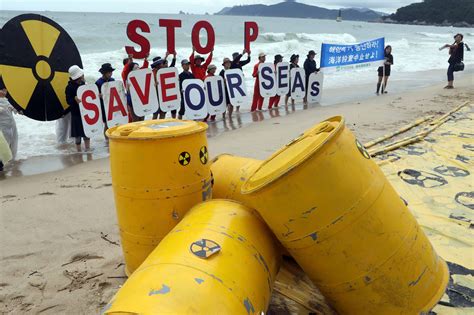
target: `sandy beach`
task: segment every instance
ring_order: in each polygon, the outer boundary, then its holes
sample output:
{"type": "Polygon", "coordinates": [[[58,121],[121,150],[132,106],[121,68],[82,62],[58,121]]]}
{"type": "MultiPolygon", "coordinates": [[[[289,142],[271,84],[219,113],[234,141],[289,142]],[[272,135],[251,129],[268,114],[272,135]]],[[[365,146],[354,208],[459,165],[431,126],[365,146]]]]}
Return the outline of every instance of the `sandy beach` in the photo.
{"type": "MultiPolygon", "coordinates": [[[[122,255],[115,212],[108,157],[75,165],[59,171],[29,176],[17,176],[0,181],[0,236],[1,240],[0,261],[0,313],[80,314],[97,314],[102,309],[125,280],[122,255]]],[[[237,129],[228,128],[209,139],[209,151],[212,158],[222,153],[227,153],[261,159],[265,158],[309,127],[322,120],[335,115],[344,115],[347,125],[363,143],[394,130],[418,118],[428,115],[445,113],[464,102],[474,100],[474,78],[472,74],[455,81],[455,90],[443,90],[441,84],[403,93],[396,93],[328,106],[318,106],[296,111],[290,115],[285,115],[284,105],[272,112],[252,114],[252,122],[237,129]],[[273,119],[260,119],[265,116],[273,119]]]]}

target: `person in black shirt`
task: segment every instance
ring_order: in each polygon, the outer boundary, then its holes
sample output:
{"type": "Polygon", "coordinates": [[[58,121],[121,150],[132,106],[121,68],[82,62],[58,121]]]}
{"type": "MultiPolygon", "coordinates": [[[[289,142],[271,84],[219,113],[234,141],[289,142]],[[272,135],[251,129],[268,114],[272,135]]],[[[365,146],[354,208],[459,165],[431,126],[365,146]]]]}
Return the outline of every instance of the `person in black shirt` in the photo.
{"type": "Polygon", "coordinates": [[[440,50],[445,48],[449,48],[450,57],[448,61],[449,65],[448,69],[447,74],[448,85],[443,88],[448,89],[452,89],[454,88],[453,84],[454,80],[455,64],[459,64],[463,61],[464,51],[463,34],[457,34],[454,36],[455,42],[451,45],[447,44],[440,48],[440,50]]]}
{"type": "MultiPolygon", "coordinates": [[[[291,69],[295,68],[299,68],[298,61],[299,63],[299,55],[293,54],[290,58],[290,72],[291,74],[291,69]]],[[[291,77],[290,80],[290,88],[285,98],[285,107],[289,106],[288,105],[288,102],[291,96],[291,77]]],[[[293,99],[291,99],[291,105],[295,105],[295,100],[293,99]]]]}
{"type": "Polygon", "coordinates": [[[70,79],[65,89],[66,101],[70,107],[71,117],[71,137],[75,138],[76,149],[80,152],[81,150],[81,137],[84,141],[86,151],[90,150],[90,139],[86,137],[83,127],[79,105],[81,101],[77,96],[77,91],[80,86],[85,84],[84,73],[82,69],[76,65],[72,65],[68,70],[70,79]]]}
{"type": "MultiPolygon", "coordinates": [[[[304,63],[304,67],[306,80],[306,87],[307,91],[309,89],[308,85],[309,81],[309,78],[312,73],[316,73],[320,70],[317,66],[315,59],[316,53],[314,50],[310,50],[304,63]]],[[[304,104],[307,104],[307,97],[305,96],[304,100],[304,104]]]]}
{"type": "Polygon", "coordinates": [[[183,70],[179,75],[179,80],[181,95],[182,93],[180,109],[178,113],[178,119],[182,119],[185,113],[185,108],[183,92],[183,82],[188,79],[193,79],[195,78],[193,74],[191,73],[190,68],[190,64],[189,60],[185,59],[181,61],[181,63],[183,70]]]}
{"type": "Polygon", "coordinates": [[[384,66],[380,66],[377,71],[378,71],[378,80],[376,94],[379,95],[379,92],[382,84],[382,88],[381,92],[382,94],[387,93],[386,88],[389,76],[390,76],[391,70],[391,65],[393,65],[393,57],[391,53],[392,51],[392,47],[388,44],[385,48],[384,52],[385,56],[384,62],[384,66]],[[383,81],[383,86],[382,83],[382,79],[383,81]]]}
{"type": "MultiPolygon", "coordinates": [[[[251,62],[251,60],[250,51],[244,50],[243,50],[242,54],[237,53],[239,52],[234,52],[232,55],[232,60],[231,64],[230,69],[238,69],[242,70],[243,66],[244,66],[251,62]],[[246,52],[247,54],[247,59],[243,61],[241,61],[241,59],[246,52]]],[[[240,108],[240,106],[236,106],[236,111],[239,112],[240,108]]]]}

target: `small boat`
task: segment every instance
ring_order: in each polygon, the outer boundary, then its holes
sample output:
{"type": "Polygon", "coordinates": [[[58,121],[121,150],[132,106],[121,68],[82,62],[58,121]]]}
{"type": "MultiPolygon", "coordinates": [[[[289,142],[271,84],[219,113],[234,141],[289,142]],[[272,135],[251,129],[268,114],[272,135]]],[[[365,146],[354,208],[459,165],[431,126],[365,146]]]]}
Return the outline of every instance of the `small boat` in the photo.
{"type": "Polygon", "coordinates": [[[339,10],[338,17],[336,19],[337,22],[342,22],[342,14],[341,10],[339,10]]]}

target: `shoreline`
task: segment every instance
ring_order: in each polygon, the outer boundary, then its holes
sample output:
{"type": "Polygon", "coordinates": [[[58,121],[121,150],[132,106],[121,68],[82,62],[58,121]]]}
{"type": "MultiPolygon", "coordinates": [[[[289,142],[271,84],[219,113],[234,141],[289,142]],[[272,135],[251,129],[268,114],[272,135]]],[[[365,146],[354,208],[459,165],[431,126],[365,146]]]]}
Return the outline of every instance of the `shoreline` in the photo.
{"type": "MultiPolygon", "coordinates": [[[[1,282],[0,309],[7,313],[37,313],[49,310],[49,313],[98,313],[107,304],[126,279],[123,269],[123,259],[117,222],[108,159],[99,159],[57,171],[30,176],[13,177],[6,181],[0,181],[1,216],[5,223],[0,228],[1,245],[0,258],[2,262],[0,270],[1,282]]],[[[393,94],[329,106],[320,106],[245,125],[241,128],[225,132],[208,140],[210,159],[220,154],[225,153],[260,159],[264,159],[316,123],[331,116],[344,115],[347,125],[363,143],[390,132],[421,117],[445,113],[465,102],[474,100],[474,86],[472,78],[456,81],[458,87],[453,90],[444,90],[437,85],[401,94],[393,94]]],[[[254,115],[267,117],[270,113],[264,112],[254,115]]]]}
{"type": "MultiPolygon", "coordinates": [[[[341,92],[341,88],[332,88],[325,90],[320,104],[311,104],[307,106],[298,103],[294,106],[289,105],[286,109],[283,103],[284,97],[280,102],[280,106],[276,109],[259,111],[254,113],[244,110],[239,113],[234,113],[231,119],[224,120],[220,118],[214,123],[209,123],[208,137],[213,138],[234,130],[244,128],[251,124],[261,122],[265,120],[288,116],[300,112],[318,110],[324,112],[327,107],[334,108],[359,105],[364,102],[372,102],[377,99],[383,102],[388,98],[402,97],[411,93],[415,90],[426,89],[442,91],[443,83],[433,84],[433,78],[441,75],[441,70],[431,70],[422,72],[415,72],[402,78],[393,78],[389,81],[388,88],[389,94],[377,96],[373,93],[367,92],[373,90],[375,84],[363,84],[350,86],[341,92]]],[[[62,170],[83,163],[108,158],[108,148],[102,138],[95,141],[96,149],[92,152],[84,152],[80,153],[72,151],[63,153],[33,156],[11,162],[5,167],[5,171],[0,177],[0,181],[10,178],[35,175],[62,170]]],[[[456,84],[463,87],[469,80],[474,87],[474,71],[466,71],[457,76],[456,84]]],[[[268,106],[268,100],[266,100],[264,106],[268,106]]]]}

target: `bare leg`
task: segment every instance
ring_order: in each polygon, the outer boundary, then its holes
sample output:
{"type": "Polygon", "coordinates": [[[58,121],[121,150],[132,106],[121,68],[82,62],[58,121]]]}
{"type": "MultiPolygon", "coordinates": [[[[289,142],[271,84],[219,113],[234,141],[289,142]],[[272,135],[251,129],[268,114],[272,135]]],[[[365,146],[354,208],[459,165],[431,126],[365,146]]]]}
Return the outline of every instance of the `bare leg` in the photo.
{"type": "Polygon", "coordinates": [[[230,104],[229,103],[227,107],[228,111],[229,114],[228,115],[230,118],[233,112],[233,106],[230,104]]]}
{"type": "Polygon", "coordinates": [[[285,97],[285,106],[289,106],[288,105],[289,96],[287,94],[285,97]]]}
{"type": "Polygon", "coordinates": [[[152,116],[153,120],[156,120],[158,117],[158,113],[153,113],[153,118],[152,116]]]}
{"type": "Polygon", "coordinates": [[[377,85],[376,94],[379,95],[379,93],[383,77],[382,76],[378,76],[378,80],[377,85]]]}
{"type": "Polygon", "coordinates": [[[236,112],[240,112],[240,106],[236,106],[236,112]]]}
{"type": "Polygon", "coordinates": [[[90,139],[88,138],[84,138],[84,142],[86,151],[90,150],[90,139]]]}
{"type": "Polygon", "coordinates": [[[383,93],[387,93],[386,90],[388,80],[388,76],[385,76],[384,79],[384,81],[382,89],[383,93]]]}
{"type": "Polygon", "coordinates": [[[165,119],[166,116],[166,112],[160,112],[159,115],[159,119],[165,119]]]}

